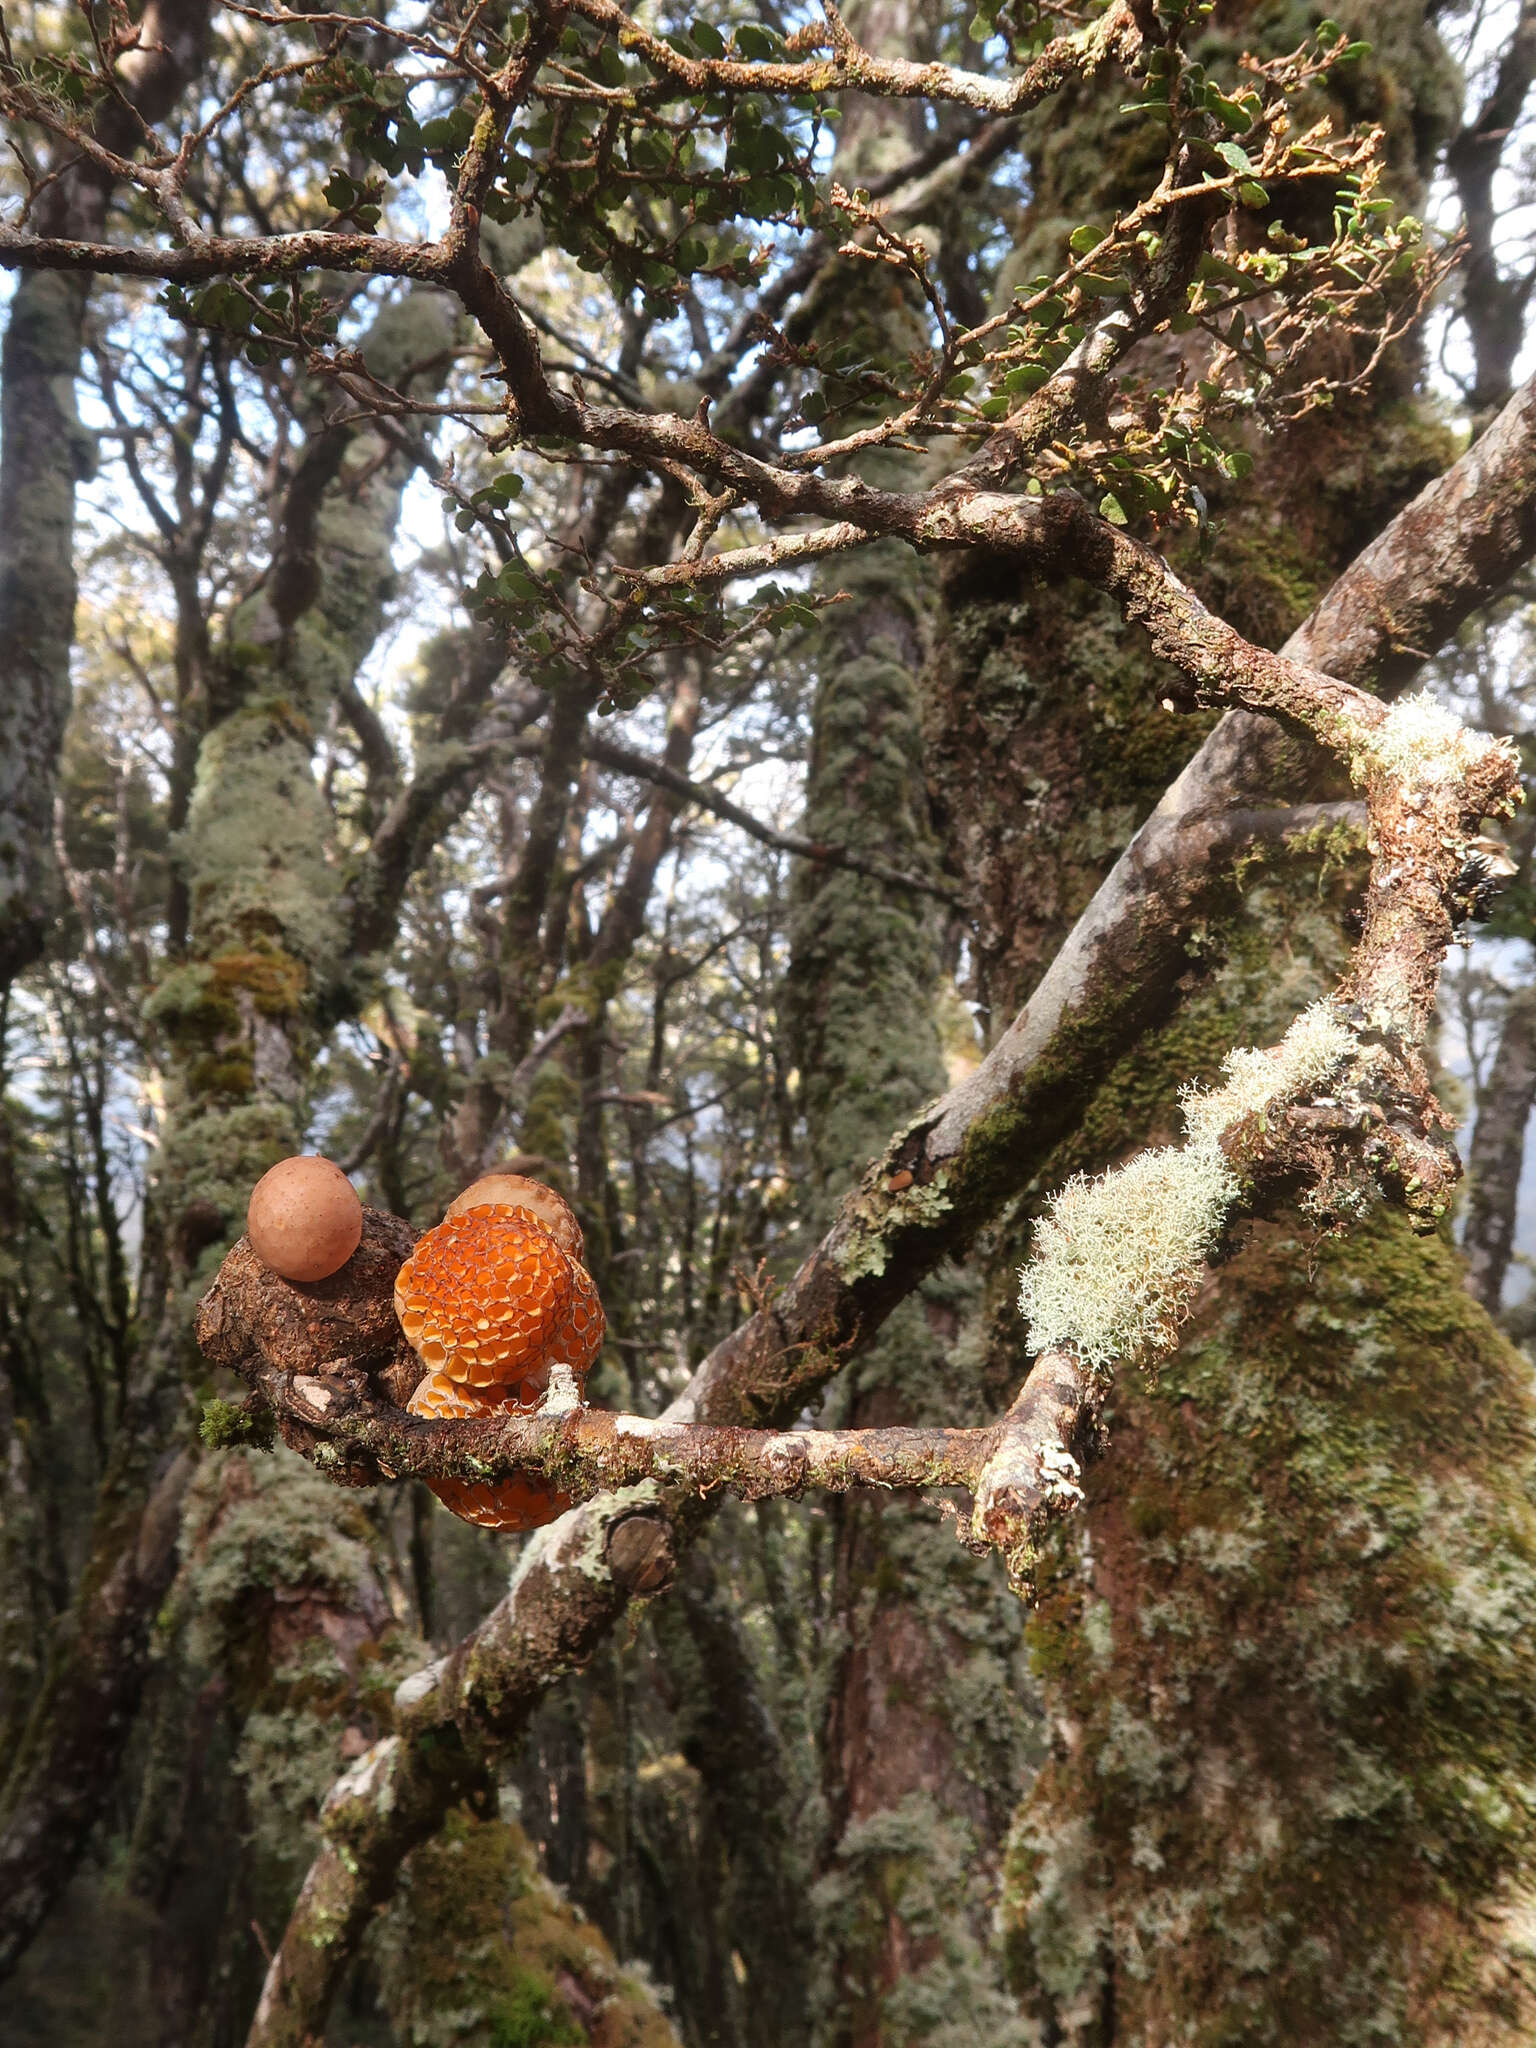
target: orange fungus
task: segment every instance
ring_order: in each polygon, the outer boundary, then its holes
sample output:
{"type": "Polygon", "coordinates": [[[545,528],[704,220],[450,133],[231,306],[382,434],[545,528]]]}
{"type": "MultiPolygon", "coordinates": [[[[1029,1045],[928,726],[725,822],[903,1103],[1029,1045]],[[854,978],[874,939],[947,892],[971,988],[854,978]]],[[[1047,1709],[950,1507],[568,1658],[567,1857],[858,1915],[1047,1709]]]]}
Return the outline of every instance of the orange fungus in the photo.
{"type": "Polygon", "coordinates": [[[522,1211],[548,1233],[566,1254],[579,1261],[584,1257],[584,1241],[576,1216],[562,1196],[541,1182],[516,1174],[490,1174],[471,1184],[449,1204],[445,1219],[482,1207],[508,1208],[522,1211]]]}
{"type": "MultiPolygon", "coordinates": [[[[555,1191],[518,1175],[494,1175],[473,1184],[451,1205],[442,1224],[423,1236],[397,1276],[394,1301],[406,1338],[428,1369],[407,1403],[411,1413],[430,1418],[484,1418],[499,1412],[525,1412],[535,1407],[556,1362],[569,1366],[580,1386],[601,1351],[606,1321],[595,1287],[581,1260],[582,1236],[572,1211],[555,1191]]],[[[481,1483],[447,1479],[428,1482],[440,1501],[465,1520],[503,1529],[529,1529],[555,1519],[571,1502],[536,1472],[481,1483]]]]}
{"type": "Polygon", "coordinates": [[[518,1211],[480,1208],[449,1218],[422,1238],[396,1278],[395,1304],[404,1333],[428,1369],[475,1389],[540,1390],[547,1382],[552,1342],[568,1325],[574,1292],[573,1263],[546,1232],[518,1211]]]}
{"type": "Polygon", "coordinates": [[[291,1282],[314,1282],[333,1275],[351,1256],[362,1238],[363,1214],[360,1198],[341,1169],[323,1156],[303,1155],[280,1161],[259,1180],[248,1203],[247,1229],[252,1248],[267,1267],[291,1282]]]}
{"type": "MultiPolygon", "coordinates": [[[[570,1498],[537,1475],[528,1473],[478,1483],[447,1478],[428,1480],[430,1489],[454,1515],[482,1526],[509,1531],[530,1530],[556,1519],[570,1504],[570,1498]]],[[[485,1418],[500,1412],[524,1412],[531,1405],[489,1398],[443,1375],[429,1372],[420,1382],[407,1403],[409,1413],[431,1419],[485,1418]]]]}

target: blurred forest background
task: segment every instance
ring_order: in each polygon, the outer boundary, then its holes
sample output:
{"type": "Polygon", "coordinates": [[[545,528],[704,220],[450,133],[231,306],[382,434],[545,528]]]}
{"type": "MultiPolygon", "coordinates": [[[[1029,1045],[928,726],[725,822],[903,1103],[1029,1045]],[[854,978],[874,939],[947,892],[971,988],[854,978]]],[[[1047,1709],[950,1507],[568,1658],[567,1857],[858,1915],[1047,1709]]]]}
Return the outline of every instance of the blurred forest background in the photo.
{"type": "MultiPolygon", "coordinates": [[[[594,1397],[654,1414],[771,1280],[789,1273],[886,1135],[984,1052],[1205,727],[1161,714],[1158,670],[1100,599],[878,548],[820,573],[771,630],[675,650],[641,697],[622,667],[549,685],[483,613],[480,579],[535,554],[575,604],[584,558],[675,546],[684,494],[614,460],[542,465],[514,487],[461,422],[334,422],[335,389],[169,306],[157,286],[34,272],[12,280],[0,402],[0,680],[68,713],[48,819],[30,821],[33,886],[5,926],[0,1211],[0,1817],[85,1846],[63,1895],[5,1945],[2,2048],[236,2048],[311,1855],[324,1791],[389,1726],[394,1686],[476,1624],[506,1588],[519,1543],[454,1520],[421,1485],[347,1493],[289,1453],[202,1447],[196,1418],[219,1385],[190,1343],[190,1318],[271,1160],[300,1148],[336,1158],[368,1202],[426,1226],[479,1171],[507,1163],[561,1186],[579,1209],[610,1329],[594,1397]]],[[[548,1695],[498,1789],[413,1853],[329,2020],[334,2048],[620,2048],[1083,2048],[1528,2041],[1536,1992],[1530,1540],[1532,1225],[1524,1142],[1536,1096],[1534,904],[1525,867],[1447,983],[1440,1050],[1472,1173],[1460,1213],[1426,1246],[1391,1217],[1317,1245],[1299,1219],[1255,1226],[1153,1387],[1125,1375],[1084,1517],[1065,1531],[1033,1615],[916,1500],[725,1504],[667,1592],[548,1695]]],[[[1361,546],[1497,414],[1523,374],[1536,256],[1536,8],[1382,0],[1343,22],[1373,46],[1329,87],[1387,132],[1393,194],[1462,250],[1426,319],[1392,349],[1368,390],[1252,445],[1251,473],[1209,480],[1210,524],[1175,553],[1212,608],[1277,647],[1361,546]]],[[[1358,846],[1324,839],[1247,864],[1190,937],[1182,999],[1096,1091],[1080,1124],[966,1257],[926,1283],[830,1391],[824,1422],[984,1421],[1006,1405],[1027,1363],[1011,1279],[1045,1193],[1169,1131],[1178,1084],[1279,1031],[1337,973],[1362,872],[1358,846]]],[[[747,349],[755,306],[868,379],[905,346],[911,298],[850,265],[771,249],[766,279],[652,302],[561,247],[535,212],[488,227],[555,364],[626,403],[696,408],[743,437],[781,432],[802,400],[794,359],[747,349]]],[[[826,155],[844,181],[899,194],[969,320],[1141,187],[1148,165],[1110,70],[975,142],[966,110],[849,98],[826,155]]],[[[203,204],[244,231],[283,232],[372,202],[297,86],[220,133],[203,204]]],[[[1536,757],[1535,585],[1522,578],[1427,664],[1437,694],[1536,757]]],[[[439,295],[373,287],[347,306],[370,367],[449,412],[487,398],[484,354],[439,295]]],[[[276,29],[237,6],[170,0],[165,107],[214,104],[276,29]]],[[[967,11],[936,0],[865,0],[848,18],[870,48],[984,63],[967,11]]],[[[1221,0],[1196,42],[1211,66],[1292,48],[1322,13],[1294,0],[1221,0]]],[[[53,234],[131,233],[140,197],[77,165],[44,195],[53,234]]],[[[660,5],[660,26],[784,36],[793,8],[660,5]]],[[[10,715],[5,791],[45,788],[54,734],[10,715]]],[[[16,49],[67,48],[88,17],[44,4],[5,13],[16,49]]],[[[442,195],[429,176],[396,184],[388,204],[429,223],[442,195]]]]}

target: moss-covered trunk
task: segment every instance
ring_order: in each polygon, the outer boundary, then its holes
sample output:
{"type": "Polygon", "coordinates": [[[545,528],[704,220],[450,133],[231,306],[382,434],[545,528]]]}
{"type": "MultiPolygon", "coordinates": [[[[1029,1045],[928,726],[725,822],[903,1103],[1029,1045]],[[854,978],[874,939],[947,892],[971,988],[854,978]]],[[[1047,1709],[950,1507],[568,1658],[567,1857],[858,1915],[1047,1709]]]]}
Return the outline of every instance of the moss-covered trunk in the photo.
{"type": "MultiPolygon", "coordinates": [[[[1008,2038],[1011,2017],[990,1937],[1001,1840],[1027,1723],[1012,1660],[1019,1619],[996,1574],[952,1544],[933,1505],[852,1495],[828,1502],[833,1633],[827,1648],[821,1763],[827,1827],[817,1894],[816,2019],[819,2039],[861,2047],[932,2039],[948,2025],[988,2043],[1008,2038]]],[[[940,941],[933,901],[844,871],[808,880],[795,916],[791,985],[811,1161],[824,1206],[840,1198],[871,1152],[945,1085],[940,1038],[940,941]]],[[[855,600],[835,613],[821,651],[805,828],[918,873],[932,869],[916,686],[924,648],[908,570],[899,558],[876,552],[850,580],[855,600]]],[[[827,1415],[843,1426],[981,1419],[989,1406],[980,1347],[964,1341],[976,1296],[962,1274],[938,1274],[890,1318],[878,1342],[839,1378],[827,1415]]]]}
{"type": "MultiPolygon", "coordinates": [[[[818,1510],[828,1535],[827,1616],[814,1699],[824,1812],[816,1892],[811,2021],[815,2040],[841,2048],[880,2048],[955,2038],[1000,2048],[1015,2032],[992,1930],[1007,1810],[1031,1730],[1016,1666],[1020,1617],[999,1576],[950,1541],[936,1505],[874,1495],[837,1497],[818,1510]]],[[[801,874],[792,925],[787,1007],[815,1196],[810,1219],[820,1229],[872,1154],[946,1084],[945,1028],[963,1057],[969,1025],[946,986],[942,923],[935,898],[846,871],[816,869],[801,874]]],[[[888,545],[837,566],[834,586],[846,594],[819,632],[804,832],[813,841],[840,844],[905,873],[937,876],[937,853],[924,778],[920,688],[932,591],[902,552],[888,545]]],[[[936,1273],[890,1317],[877,1343],[836,1380],[825,1415],[838,1427],[983,1420],[996,1404],[980,1346],[968,1341],[978,1296],[964,1273],[936,1273]]],[[[922,318],[899,280],[842,266],[821,299],[813,338],[875,361],[896,359],[921,339],[922,318]]],[[[924,134],[904,107],[852,100],[845,113],[836,161],[850,183],[888,169],[920,147],[924,134]]],[[[873,48],[915,56],[933,46],[935,14],[919,5],[876,5],[858,15],[854,27],[873,48]]],[[[883,452],[863,459],[862,474],[892,484],[910,480],[911,458],[883,452]]]]}
{"type": "MultiPolygon", "coordinates": [[[[1529,1866],[1532,1656],[1518,1618],[1532,1596],[1531,1374],[1466,1296],[1453,1254],[1386,1215],[1350,1238],[1321,1241],[1316,1224],[1282,1214],[1252,1227],[1199,1301],[1180,1351],[1151,1384],[1123,1372],[1083,1514],[1057,1541],[1028,1640],[1050,1721],[1051,1754],[1015,1817],[1005,1909],[1011,1978],[1041,2042],[1108,2048],[1214,2044],[1527,2039],[1508,1892],[1529,1866]]],[[[978,915],[980,992],[998,1016],[1008,1016],[1189,747],[1189,728],[1163,712],[1156,666],[1082,593],[1005,587],[980,564],[953,577],[927,711],[937,794],[978,915]]],[[[1187,563],[1207,598],[1250,635],[1276,645],[1359,546],[1443,460],[1443,439],[1401,359],[1373,392],[1263,448],[1249,485],[1223,494],[1212,564],[1187,563]]],[[[1122,1061],[1039,1188],[1173,1132],[1179,1084],[1214,1074],[1229,1045],[1269,1042],[1338,969],[1351,877],[1317,850],[1250,871],[1237,908],[1196,934],[1178,1015],[1122,1061]]],[[[1406,196],[1442,119],[1445,71],[1420,8],[1373,10],[1376,56],[1351,89],[1387,119],[1406,196]]],[[[1031,234],[1047,239],[1114,197],[1116,128],[1106,99],[1036,139],[1031,234]]],[[[995,1273],[994,1349],[1020,1377],[1027,1361],[1010,1275],[1027,1238],[1022,1225],[995,1273]]],[[[1231,8],[1216,18],[1281,47],[1300,32],[1289,10],[1231,8]]],[[[1300,758],[1274,802],[1292,801],[1310,769],[1300,758]]]]}

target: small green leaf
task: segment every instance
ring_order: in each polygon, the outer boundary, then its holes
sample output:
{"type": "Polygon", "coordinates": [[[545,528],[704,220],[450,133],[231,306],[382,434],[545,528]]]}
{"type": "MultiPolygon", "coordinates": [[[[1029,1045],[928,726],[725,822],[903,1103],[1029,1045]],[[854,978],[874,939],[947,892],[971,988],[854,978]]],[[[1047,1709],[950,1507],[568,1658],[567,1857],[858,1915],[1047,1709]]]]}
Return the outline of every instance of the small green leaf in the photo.
{"type": "Polygon", "coordinates": [[[1257,103],[1255,98],[1250,102],[1250,96],[1229,99],[1213,87],[1206,89],[1205,99],[1208,110],[1217,116],[1227,128],[1239,133],[1246,132],[1252,125],[1257,103]]]}
{"type": "Polygon", "coordinates": [[[1003,380],[1003,389],[1010,394],[1027,394],[1033,392],[1046,382],[1049,374],[1045,366],[1039,363],[1028,363],[1009,369],[1003,380]]]}
{"type": "Polygon", "coordinates": [[[1105,493],[1100,502],[1099,509],[1101,516],[1114,526],[1123,527],[1127,525],[1127,516],[1119,498],[1114,493],[1105,493]]]}
{"type": "Polygon", "coordinates": [[[1107,231],[1089,224],[1084,224],[1074,229],[1069,239],[1069,248],[1074,255],[1086,255],[1106,239],[1107,231]]]}
{"type": "Polygon", "coordinates": [[[1216,145],[1218,155],[1234,170],[1243,173],[1250,173],[1253,168],[1252,162],[1247,153],[1240,145],[1229,140],[1224,140],[1216,145]]]}

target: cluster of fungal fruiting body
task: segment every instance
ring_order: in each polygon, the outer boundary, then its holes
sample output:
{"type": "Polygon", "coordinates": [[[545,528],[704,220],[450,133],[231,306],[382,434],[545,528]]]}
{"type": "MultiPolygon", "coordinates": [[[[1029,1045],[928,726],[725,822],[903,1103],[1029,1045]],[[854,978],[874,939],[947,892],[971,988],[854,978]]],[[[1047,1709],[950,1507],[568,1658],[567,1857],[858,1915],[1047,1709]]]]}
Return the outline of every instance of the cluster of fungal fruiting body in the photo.
{"type": "MultiPolygon", "coordinates": [[[[407,1339],[428,1369],[407,1403],[410,1413],[431,1418],[481,1418],[496,1412],[526,1412],[537,1404],[556,1362],[568,1366],[580,1387],[600,1351],[605,1327],[604,1313],[582,1259],[585,1246],[575,1216],[560,1196],[540,1183],[517,1175],[495,1175],[476,1182],[450,1205],[443,1222],[421,1239],[395,1281],[395,1306],[407,1339]]],[[[428,1482],[454,1514],[485,1526],[520,1530],[541,1526],[565,1510],[570,1499],[542,1480],[529,1476],[480,1483],[447,1479],[428,1482]]]]}

